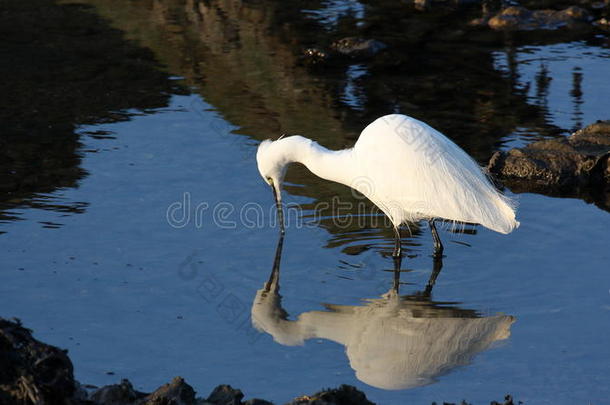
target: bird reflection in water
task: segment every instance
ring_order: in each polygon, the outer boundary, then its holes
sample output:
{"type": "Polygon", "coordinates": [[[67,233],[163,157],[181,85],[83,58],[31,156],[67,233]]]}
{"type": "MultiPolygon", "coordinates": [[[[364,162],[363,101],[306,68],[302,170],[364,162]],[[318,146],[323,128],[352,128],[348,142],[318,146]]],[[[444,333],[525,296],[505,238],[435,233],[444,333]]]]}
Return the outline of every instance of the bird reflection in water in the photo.
{"type": "Polygon", "coordinates": [[[325,305],[326,311],[311,311],[300,314],[295,321],[288,320],[288,313],[281,307],[280,284],[280,265],[283,242],[283,235],[278,242],[272,271],[269,279],[257,293],[252,306],[252,320],[254,327],[271,335],[276,342],[285,345],[302,345],[307,339],[318,338],[327,339],[344,345],[349,362],[359,380],[374,387],[391,390],[412,388],[436,382],[437,377],[447,373],[456,367],[469,364],[476,354],[487,349],[496,341],[508,338],[514,317],[502,315],[482,316],[473,310],[463,309],[443,303],[436,303],[431,300],[431,292],[442,265],[442,257],[434,257],[434,269],[425,290],[415,295],[399,296],[400,260],[395,261],[393,287],[379,298],[366,300],[362,305],[325,305]]]}

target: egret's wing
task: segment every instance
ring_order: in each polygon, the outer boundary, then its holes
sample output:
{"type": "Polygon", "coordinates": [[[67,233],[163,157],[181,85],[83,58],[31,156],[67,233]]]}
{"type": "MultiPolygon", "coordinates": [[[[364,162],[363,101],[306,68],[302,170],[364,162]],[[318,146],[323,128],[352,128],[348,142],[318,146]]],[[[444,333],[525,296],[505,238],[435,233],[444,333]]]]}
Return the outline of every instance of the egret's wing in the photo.
{"type": "Polygon", "coordinates": [[[406,116],[397,114],[381,117],[365,128],[354,148],[359,163],[360,181],[367,187],[356,187],[382,209],[395,223],[425,217],[435,217],[458,221],[479,223],[498,232],[508,233],[517,226],[514,211],[508,200],[497,191],[475,161],[452,141],[426,124],[406,116]]]}

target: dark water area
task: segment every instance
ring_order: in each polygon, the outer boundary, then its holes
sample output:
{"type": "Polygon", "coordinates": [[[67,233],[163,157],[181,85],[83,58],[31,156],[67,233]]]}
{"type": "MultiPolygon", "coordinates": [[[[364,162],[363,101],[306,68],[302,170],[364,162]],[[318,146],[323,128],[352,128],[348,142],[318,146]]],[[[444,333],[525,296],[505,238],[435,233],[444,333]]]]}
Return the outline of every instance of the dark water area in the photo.
{"type": "Polygon", "coordinates": [[[495,151],[550,137],[561,137],[596,120],[610,118],[608,103],[610,56],[609,33],[594,28],[548,32],[502,33],[466,24],[481,15],[480,7],[441,7],[425,12],[394,2],[321,1],[271,2],[149,0],[143,1],[96,0],[0,2],[2,125],[0,140],[0,244],[4,253],[0,275],[0,316],[18,316],[41,339],[69,350],[80,382],[101,385],[128,377],[138,389],[151,390],[178,374],[203,393],[220,383],[229,383],[247,394],[280,402],[325,387],[346,383],[359,387],[377,404],[465,400],[481,404],[509,393],[526,403],[603,403],[607,401],[610,327],[609,215],[589,198],[559,198],[505,190],[518,201],[521,227],[506,237],[476,226],[440,231],[447,249],[442,264],[432,259],[432,244],[426,224],[411,224],[404,234],[405,259],[399,285],[391,271],[392,232],[372,204],[341,185],[318,179],[302,167],[290,168],[287,179],[288,230],[279,267],[273,266],[277,241],[272,196],[256,170],[255,153],[259,141],[286,133],[307,136],[332,149],[351,146],[364,126],[380,115],[397,111],[418,118],[444,132],[483,165],[495,151]],[[350,36],[376,39],[388,47],[372,57],[307,58],[307,50],[331,54],[332,42],[350,36]],[[271,273],[273,288],[261,291],[271,273]]]}
{"type": "Polygon", "coordinates": [[[128,109],[144,110],[158,108],[167,104],[170,94],[180,93],[178,86],[167,80],[168,75],[159,71],[159,65],[151,51],[125,41],[122,32],[112,28],[89,10],[89,6],[71,5],[57,5],[52,2],[35,0],[30,2],[3,2],[1,20],[3,42],[0,71],[4,79],[0,85],[3,104],[1,111],[2,133],[0,140],[0,222],[20,219],[12,209],[19,207],[43,208],[66,213],[82,213],[89,202],[65,202],[45,195],[58,189],[75,187],[87,173],[81,167],[82,154],[88,152],[81,141],[81,136],[104,139],[108,135],[102,130],[94,130],[86,134],[77,133],[75,128],[85,123],[112,122],[130,119],[128,109]]]}

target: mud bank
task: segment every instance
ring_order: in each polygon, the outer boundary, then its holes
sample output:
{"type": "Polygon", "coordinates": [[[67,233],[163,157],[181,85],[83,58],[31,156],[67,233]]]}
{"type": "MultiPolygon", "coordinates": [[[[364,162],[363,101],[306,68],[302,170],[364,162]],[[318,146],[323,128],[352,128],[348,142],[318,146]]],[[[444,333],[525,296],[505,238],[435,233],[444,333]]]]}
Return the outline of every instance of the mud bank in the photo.
{"type": "MultiPolygon", "coordinates": [[[[72,363],[66,351],[39,341],[32,336],[32,331],[22,326],[20,321],[0,318],[0,404],[42,405],[41,404],[86,405],[269,405],[273,402],[256,398],[244,400],[244,392],[229,385],[219,385],[206,397],[198,396],[195,390],[181,377],[176,377],[151,393],[140,392],[134,389],[132,383],[125,379],[118,384],[108,385],[100,388],[81,384],[74,379],[72,363]]],[[[310,395],[302,395],[289,402],[288,405],[374,405],[367,398],[365,394],[352,386],[343,385],[334,389],[325,389],[310,395]]],[[[507,395],[502,405],[513,405],[513,400],[507,395]]],[[[492,405],[500,404],[493,400],[492,405]]]]}

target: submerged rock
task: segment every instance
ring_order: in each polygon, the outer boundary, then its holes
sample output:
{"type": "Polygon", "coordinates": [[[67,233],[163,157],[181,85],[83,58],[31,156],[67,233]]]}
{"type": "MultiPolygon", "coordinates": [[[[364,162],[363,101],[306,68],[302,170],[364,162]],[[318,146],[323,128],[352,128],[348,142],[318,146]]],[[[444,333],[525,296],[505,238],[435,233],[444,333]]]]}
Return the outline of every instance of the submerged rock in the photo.
{"type": "Polygon", "coordinates": [[[610,208],[610,121],[599,121],[578,131],[566,138],[544,140],[532,143],[523,148],[515,148],[505,152],[496,152],[491,158],[488,165],[488,170],[500,177],[516,192],[536,192],[553,195],[580,195],[593,196],[594,200],[601,201],[602,207],[610,208]]]}
{"type": "Polygon", "coordinates": [[[355,37],[347,37],[333,42],[328,48],[315,47],[307,48],[302,51],[301,57],[304,62],[309,65],[322,65],[331,64],[335,62],[340,64],[347,59],[367,59],[373,57],[383,50],[387,48],[387,45],[380,41],[373,39],[366,39],[355,37]]]}
{"type": "Polygon", "coordinates": [[[366,39],[355,37],[347,37],[336,41],[331,44],[331,49],[341,55],[358,58],[365,58],[373,56],[385,49],[387,45],[380,41],[373,39],[366,39]]]}
{"type": "Polygon", "coordinates": [[[524,7],[518,6],[512,6],[504,9],[488,20],[489,27],[495,30],[553,30],[565,27],[573,27],[583,23],[589,23],[592,19],[591,14],[586,10],[576,6],[572,6],[560,11],[547,9],[541,10],[530,10],[524,7]]]}

